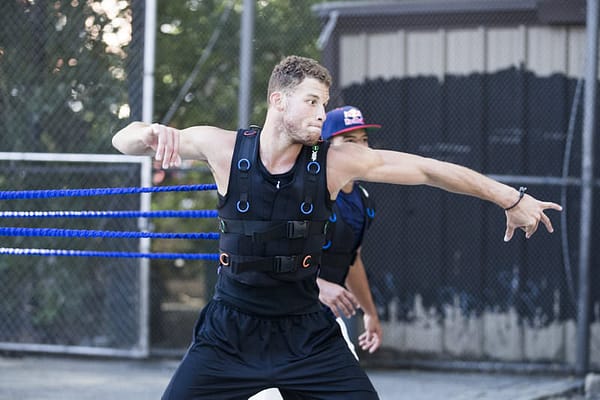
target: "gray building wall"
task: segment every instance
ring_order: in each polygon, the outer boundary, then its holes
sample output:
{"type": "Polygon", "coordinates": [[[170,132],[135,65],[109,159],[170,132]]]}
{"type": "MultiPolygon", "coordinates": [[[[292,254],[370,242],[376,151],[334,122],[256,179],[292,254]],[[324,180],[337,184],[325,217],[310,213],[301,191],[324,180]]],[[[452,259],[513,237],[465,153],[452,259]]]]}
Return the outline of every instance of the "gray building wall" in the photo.
{"type": "MultiPolygon", "coordinates": [[[[333,93],[342,93],[346,88],[377,80],[387,81],[421,77],[434,77],[442,83],[447,76],[467,76],[473,74],[491,74],[512,68],[522,69],[539,77],[561,76],[577,80],[583,76],[585,59],[585,34],[583,2],[537,1],[424,1],[418,2],[401,1],[397,2],[353,2],[325,3],[314,9],[334,29],[324,38],[323,59],[334,75],[333,93]]],[[[398,351],[402,354],[418,354],[425,357],[516,362],[544,362],[574,364],[576,347],[576,320],[554,318],[548,323],[524,323],[517,309],[495,310],[487,307],[481,314],[464,315],[457,299],[454,304],[444,304],[443,319],[435,307],[425,305],[417,293],[411,312],[413,317],[408,320],[395,317],[397,304],[392,300],[388,320],[384,321],[384,346],[398,351]]],[[[591,365],[600,368],[600,301],[595,301],[592,306],[594,311],[591,328],[591,365]]],[[[564,293],[556,292],[554,306],[559,316],[564,293]]]]}

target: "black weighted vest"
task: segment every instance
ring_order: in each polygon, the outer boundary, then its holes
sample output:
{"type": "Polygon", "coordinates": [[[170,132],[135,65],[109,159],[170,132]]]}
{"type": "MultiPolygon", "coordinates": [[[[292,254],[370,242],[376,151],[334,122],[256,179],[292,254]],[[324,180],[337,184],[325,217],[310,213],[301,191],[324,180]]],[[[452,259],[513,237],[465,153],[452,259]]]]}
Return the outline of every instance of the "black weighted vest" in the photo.
{"type": "MultiPolygon", "coordinates": [[[[319,277],[331,282],[344,286],[350,267],[354,262],[356,258],[358,247],[362,241],[362,238],[356,238],[356,234],[350,225],[343,219],[336,202],[333,207],[333,212],[330,218],[327,230],[327,239],[323,248],[323,252],[319,277]]],[[[357,190],[361,197],[363,208],[364,221],[362,234],[364,235],[375,215],[375,211],[374,204],[365,188],[358,183],[354,183],[354,190],[357,190]]]]}
{"type": "Polygon", "coordinates": [[[297,281],[316,275],[320,261],[325,235],[326,222],[331,213],[332,202],[329,198],[326,180],[326,156],[328,143],[321,143],[317,146],[303,146],[295,164],[289,172],[279,175],[271,175],[260,161],[259,152],[260,128],[252,128],[238,131],[232,162],[227,194],[219,199],[219,220],[221,232],[219,246],[219,272],[241,283],[259,286],[275,286],[282,281],[289,282],[297,281]]]}

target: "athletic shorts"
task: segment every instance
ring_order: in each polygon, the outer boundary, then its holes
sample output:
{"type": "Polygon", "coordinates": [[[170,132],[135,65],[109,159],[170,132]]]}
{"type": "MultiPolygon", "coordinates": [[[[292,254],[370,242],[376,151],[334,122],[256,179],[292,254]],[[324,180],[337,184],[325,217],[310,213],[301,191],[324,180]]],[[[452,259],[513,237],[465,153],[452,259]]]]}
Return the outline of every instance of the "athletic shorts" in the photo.
{"type": "Polygon", "coordinates": [[[369,379],[347,346],[333,315],[325,310],[309,314],[279,317],[265,317],[247,314],[220,301],[212,300],[202,311],[194,329],[194,340],[174,374],[163,396],[163,400],[205,399],[210,400],[245,400],[266,388],[277,387],[288,396],[309,400],[377,400],[378,396],[369,379]]]}

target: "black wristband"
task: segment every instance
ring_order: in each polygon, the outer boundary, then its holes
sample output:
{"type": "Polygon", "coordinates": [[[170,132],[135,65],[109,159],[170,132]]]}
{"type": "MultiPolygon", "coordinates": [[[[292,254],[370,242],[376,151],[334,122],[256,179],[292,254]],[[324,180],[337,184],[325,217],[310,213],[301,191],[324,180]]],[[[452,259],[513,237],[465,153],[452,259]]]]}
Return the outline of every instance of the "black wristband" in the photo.
{"type": "Polygon", "coordinates": [[[517,201],[514,204],[507,208],[505,208],[505,211],[508,211],[512,209],[518,205],[524,196],[527,189],[527,187],[525,187],[521,186],[519,189],[519,197],[517,201]]]}

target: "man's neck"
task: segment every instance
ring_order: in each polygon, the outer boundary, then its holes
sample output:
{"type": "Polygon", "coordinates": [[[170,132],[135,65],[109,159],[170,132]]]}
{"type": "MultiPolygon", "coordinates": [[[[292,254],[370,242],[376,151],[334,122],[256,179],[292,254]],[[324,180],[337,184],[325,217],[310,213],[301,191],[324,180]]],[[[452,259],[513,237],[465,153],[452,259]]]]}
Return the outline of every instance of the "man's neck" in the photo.
{"type": "Polygon", "coordinates": [[[302,145],[297,143],[291,143],[285,133],[275,130],[270,130],[266,126],[261,133],[259,145],[260,158],[265,168],[272,174],[281,174],[287,172],[293,167],[302,148],[302,145]]]}

